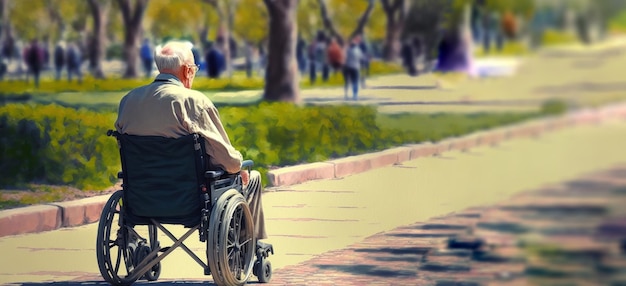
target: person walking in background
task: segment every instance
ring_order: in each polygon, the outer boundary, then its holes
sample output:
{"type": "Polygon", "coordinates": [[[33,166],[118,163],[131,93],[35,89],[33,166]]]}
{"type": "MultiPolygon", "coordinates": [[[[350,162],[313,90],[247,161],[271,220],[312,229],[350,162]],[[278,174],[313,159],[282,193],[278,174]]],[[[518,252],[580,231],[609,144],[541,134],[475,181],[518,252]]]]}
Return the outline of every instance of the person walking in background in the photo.
{"type": "Polygon", "coordinates": [[[1,82],[4,78],[5,73],[6,74],[8,67],[8,62],[5,58],[5,56],[0,54],[0,80],[1,82]]]}
{"type": "Polygon", "coordinates": [[[55,76],[55,80],[58,81],[60,80],[62,71],[66,64],[66,58],[64,44],[62,41],[59,41],[55,47],[54,52],[54,60],[55,76]]]}
{"type": "Polygon", "coordinates": [[[310,83],[312,86],[315,82],[317,77],[317,62],[315,57],[316,39],[313,39],[309,45],[307,49],[309,74],[310,83]]]}
{"type": "Polygon", "coordinates": [[[42,70],[44,62],[44,57],[43,50],[40,45],[37,39],[31,41],[31,45],[27,48],[25,58],[29,71],[33,75],[35,87],[38,88],[39,86],[40,74],[42,70]]]}
{"type": "Polygon", "coordinates": [[[149,38],[145,38],[140,48],[140,55],[143,67],[147,78],[151,77],[152,70],[154,62],[153,51],[150,42],[149,38]]]}
{"type": "Polygon", "coordinates": [[[213,43],[209,43],[209,50],[206,56],[207,68],[207,74],[209,78],[219,78],[223,70],[224,70],[225,60],[224,56],[220,50],[213,43]]]}
{"type": "Polygon", "coordinates": [[[312,85],[315,84],[317,76],[317,72],[321,70],[323,79],[325,82],[328,78],[327,72],[328,68],[327,59],[327,41],[325,33],[319,30],[315,39],[311,44],[309,49],[310,61],[310,81],[312,85]]]}
{"type": "Polygon", "coordinates": [[[245,64],[246,74],[249,79],[253,76],[253,72],[258,69],[257,64],[258,66],[258,53],[254,45],[249,41],[245,41],[244,52],[245,60],[245,64]]]}
{"type": "Polygon", "coordinates": [[[342,48],[337,41],[335,37],[332,37],[328,46],[327,51],[327,60],[330,66],[333,70],[333,73],[335,73],[342,70],[342,67],[344,63],[344,52],[342,48]]]}
{"type": "Polygon", "coordinates": [[[420,37],[415,35],[412,39],[413,56],[414,60],[415,75],[419,75],[420,71],[425,69],[424,66],[425,59],[423,43],[420,37]]]}
{"type": "Polygon", "coordinates": [[[371,53],[371,49],[369,45],[369,43],[364,36],[364,34],[361,34],[360,39],[359,47],[361,50],[362,55],[361,66],[361,72],[360,77],[361,83],[361,87],[364,88],[366,87],[366,79],[370,74],[370,62],[372,57],[371,53]]]}
{"type": "Polygon", "coordinates": [[[361,67],[360,68],[363,55],[359,46],[359,37],[355,37],[351,42],[349,46],[346,51],[346,58],[344,66],[344,80],[345,84],[344,93],[346,99],[348,99],[348,90],[350,85],[352,86],[353,100],[358,100],[358,94],[360,82],[359,76],[361,67]]]}
{"type": "Polygon", "coordinates": [[[307,62],[307,45],[305,40],[299,35],[296,47],[296,57],[298,65],[298,69],[303,76],[306,72],[307,62]]]}
{"type": "Polygon", "coordinates": [[[410,39],[406,39],[403,44],[402,48],[401,49],[401,53],[403,64],[406,70],[407,74],[413,76],[417,75],[417,71],[415,65],[415,52],[413,47],[413,43],[410,39]]]}
{"type": "Polygon", "coordinates": [[[78,83],[82,83],[82,71],[81,73],[82,56],[80,51],[75,43],[70,43],[67,48],[67,54],[66,52],[67,57],[66,61],[67,61],[68,82],[71,82],[74,75],[76,75],[78,83]]]}
{"type": "Polygon", "coordinates": [[[331,66],[328,60],[328,48],[330,45],[331,38],[326,37],[324,46],[318,50],[318,55],[322,64],[322,80],[323,82],[327,82],[329,78],[331,66]]]}
{"type": "Polygon", "coordinates": [[[267,66],[268,54],[266,50],[267,44],[267,42],[261,42],[259,44],[255,54],[256,54],[256,64],[260,78],[265,76],[265,74],[267,66]]]}

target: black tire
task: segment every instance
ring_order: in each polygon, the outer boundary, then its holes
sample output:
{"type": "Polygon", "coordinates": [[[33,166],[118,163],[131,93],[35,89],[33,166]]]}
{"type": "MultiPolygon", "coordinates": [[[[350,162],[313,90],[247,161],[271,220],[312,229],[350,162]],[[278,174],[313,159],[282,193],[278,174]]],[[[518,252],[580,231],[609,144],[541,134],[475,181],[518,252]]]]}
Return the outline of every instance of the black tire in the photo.
{"type": "Polygon", "coordinates": [[[258,265],[259,268],[255,271],[259,282],[262,283],[267,283],[271,280],[272,274],[272,268],[271,263],[270,261],[266,259],[262,259],[261,261],[257,261],[258,265]]]}
{"type": "Polygon", "coordinates": [[[132,269],[132,259],[126,241],[129,235],[123,221],[122,208],[122,202],[123,192],[120,190],[114,193],[109,199],[103,209],[100,219],[98,227],[96,243],[97,260],[100,272],[103,278],[112,285],[129,285],[136,281],[124,279],[132,269]],[[113,240],[111,233],[114,227],[113,221],[117,221],[117,229],[113,235],[113,240]],[[118,250],[112,251],[115,247],[118,250]]]}
{"type": "MultiPolygon", "coordinates": [[[[150,250],[158,249],[160,246],[158,239],[157,232],[158,228],[154,225],[150,225],[148,226],[149,234],[150,246],[150,250]]],[[[150,281],[154,281],[158,280],[159,277],[161,272],[161,263],[159,262],[155,265],[152,268],[146,272],[144,276],[146,280],[150,281]]]]}
{"type": "Polygon", "coordinates": [[[252,271],[255,251],[254,227],[250,210],[245,199],[237,190],[231,189],[222,195],[214,206],[211,212],[209,231],[209,236],[207,242],[207,257],[214,282],[218,285],[244,285],[247,281],[252,271]]]}

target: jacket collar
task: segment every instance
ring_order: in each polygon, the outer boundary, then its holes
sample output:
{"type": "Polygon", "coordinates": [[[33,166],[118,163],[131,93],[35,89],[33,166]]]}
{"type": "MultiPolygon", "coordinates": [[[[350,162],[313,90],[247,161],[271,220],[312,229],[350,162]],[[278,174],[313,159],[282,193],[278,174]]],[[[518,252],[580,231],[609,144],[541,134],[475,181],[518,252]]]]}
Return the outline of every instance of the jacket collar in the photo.
{"type": "Polygon", "coordinates": [[[155,79],[155,82],[167,82],[178,85],[182,87],[184,86],[182,82],[175,76],[171,74],[163,73],[161,73],[157,75],[155,79]]]}

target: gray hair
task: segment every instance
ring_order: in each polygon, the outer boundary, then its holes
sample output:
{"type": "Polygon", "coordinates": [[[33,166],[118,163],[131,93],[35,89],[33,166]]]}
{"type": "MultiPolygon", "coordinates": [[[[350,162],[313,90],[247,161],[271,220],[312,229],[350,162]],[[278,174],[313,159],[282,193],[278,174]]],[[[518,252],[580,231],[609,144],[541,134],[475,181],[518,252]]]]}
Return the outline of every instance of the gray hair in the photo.
{"type": "Polygon", "coordinates": [[[191,50],[193,46],[193,44],[187,41],[171,41],[164,44],[165,45],[160,45],[155,48],[155,62],[157,67],[159,71],[168,70],[175,70],[187,63],[193,63],[193,55],[191,50]]]}

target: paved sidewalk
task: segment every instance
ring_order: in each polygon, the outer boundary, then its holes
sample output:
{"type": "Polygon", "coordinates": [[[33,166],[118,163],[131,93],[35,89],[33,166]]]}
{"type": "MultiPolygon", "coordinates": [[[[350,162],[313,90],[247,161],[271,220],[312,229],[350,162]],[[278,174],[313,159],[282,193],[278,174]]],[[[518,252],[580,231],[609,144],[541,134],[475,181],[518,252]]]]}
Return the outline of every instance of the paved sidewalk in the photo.
{"type": "Polygon", "coordinates": [[[626,165],[622,164],[557,184],[518,194],[496,205],[475,207],[379,233],[342,249],[330,251],[299,264],[288,266],[278,270],[274,275],[273,285],[624,285],[626,281],[626,211],[623,207],[626,203],[626,165]]]}

